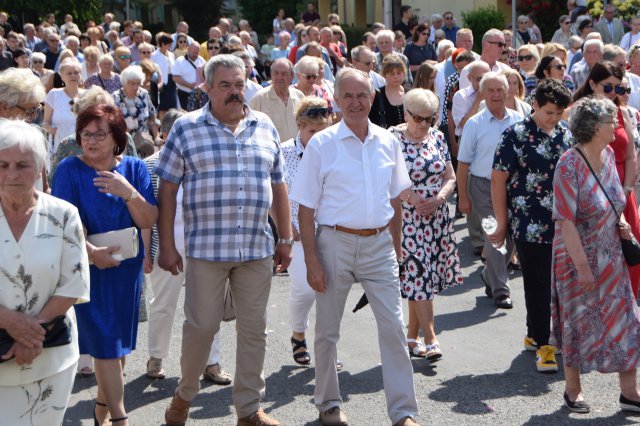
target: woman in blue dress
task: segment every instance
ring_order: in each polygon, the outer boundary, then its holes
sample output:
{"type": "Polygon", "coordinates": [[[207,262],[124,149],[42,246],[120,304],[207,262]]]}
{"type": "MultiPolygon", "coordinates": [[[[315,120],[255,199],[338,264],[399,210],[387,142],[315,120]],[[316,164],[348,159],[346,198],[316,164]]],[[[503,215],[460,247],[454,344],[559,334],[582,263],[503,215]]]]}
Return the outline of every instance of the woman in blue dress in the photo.
{"type": "MultiPolygon", "coordinates": [[[[84,111],[77,117],[76,138],[84,153],[77,157],[69,157],[60,163],[53,184],[53,195],[68,201],[78,208],[85,232],[89,235],[132,227],[151,228],[157,217],[157,209],[149,174],[143,162],[135,157],[121,156],[127,144],[126,124],[122,112],[114,106],[100,104],[84,111]]],[[[77,307],[80,352],[89,354],[95,358],[95,368],[98,390],[94,412],[95,425],[102,424],[109,413],[113,424],[128,425],[124,402],[123,368],[125,356],[135,349],[142,276],[142,266],[144,251],[139,236],[139,253],[134,259],[118,260],[118,247],[97,247],[87,242],[87,249],[91,263],[90,272],[90,288],[91,302],[77,307]]]]}

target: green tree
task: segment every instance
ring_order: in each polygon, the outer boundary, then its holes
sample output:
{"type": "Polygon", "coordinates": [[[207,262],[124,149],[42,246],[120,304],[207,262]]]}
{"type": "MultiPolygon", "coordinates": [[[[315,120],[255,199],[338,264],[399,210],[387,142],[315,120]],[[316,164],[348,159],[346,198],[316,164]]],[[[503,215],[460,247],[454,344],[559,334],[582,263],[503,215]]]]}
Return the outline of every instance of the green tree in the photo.
{"type": "Polygon", "coordinates": [[[11,22],[17,26],[16,30],[22,32],[22,24],[29,22],[36,24],[44,20],[45,15],[49,13],[55,13],[56,17],[56,21],[59,25],[63,23],[62,19],[65,14],[71,14],[74,18],[74,22],[82,29],[84,29],[84,23],[89,20],[93,20],[99,23],[102,21],[102,0],[0,0],[0,10],[6,11],[10,16],[11,22]]]}
{"type": "Polygon", "coordinates": [[[479,8],[468,12],[462,12],[463,23],[465,28],[469,28],[473,31],[474,37],[474,51],[479,52],[481,51],[481,45],[482,37],[487,30],[494,28],[503,29],[505,25],[505,17],[503,13],[492,6],[479,8]]]}
{"type": "Polygon", "coordinates": [[[295,22],[299,22],[301,12],[304,8],[305,2],[298,0],[261,0],[259,3],[254,0],[238,0],[237,3],[240,8],[242,16],[249,21],[254,31],[261,35],[272,34],[272,23],[279,9],[284,9],[287,17],[292,17],[295,22]]]}
{"type": "Polygon", "coordinates": [[[223,12],[223,0],[175,0],[174,4],[178,12],[189,25],[189,34],[197,40],[206,40],[208,36],[208,31],[210,27],[217,23],[223,12]]]}

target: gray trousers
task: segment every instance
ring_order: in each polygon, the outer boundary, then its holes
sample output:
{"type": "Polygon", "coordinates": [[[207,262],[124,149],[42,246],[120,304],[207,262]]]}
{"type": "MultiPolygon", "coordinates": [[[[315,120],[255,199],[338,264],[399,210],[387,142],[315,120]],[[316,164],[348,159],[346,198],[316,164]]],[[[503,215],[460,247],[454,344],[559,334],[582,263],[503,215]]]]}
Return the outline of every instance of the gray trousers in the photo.
{"type": "Polygon", "coordinates": [[[327,276],[327,288],[325,292],[316,294],[315,353],[316,359],[315,378],[316,382],[314,398],[317,408],[321,412],[340,405],[342,401],[336,368],[337,355],[336,346],[340,336],[340,326],[348,294],[354,281],[359,281],[363,286],[376,320],[382,363],[382,373],[389,417],[394,424],[406,416],[414,417],[418,410],[413,381],[413,368],[408,354],[403,325],[398,267],[390,233],[386,230],[370,237],[362,237],[338,231],[326,226],[319,226],[316,237],[319,260],[327,276]]]}
{"type": "MultiPolygon", "coordinates": [[[[482,276],[491,288],[493,293],[494,299],[504,295],[509,296],[510,292],[507,267],[514,249],[514,245],[508,233],[506,239],[507,254],[503,255],[497,250],[493,246],[489,240],[485,239],[484,247],[486,255],[486,266],[482,272],[482,276]]],[[[476,211],[480,219],[487,217],[490,215],[495,216],[492,204],[491,193],[491,184],[490,180],[470,175],[469,182],[469,193],[472,205],[472,210],[476,211]]]]}

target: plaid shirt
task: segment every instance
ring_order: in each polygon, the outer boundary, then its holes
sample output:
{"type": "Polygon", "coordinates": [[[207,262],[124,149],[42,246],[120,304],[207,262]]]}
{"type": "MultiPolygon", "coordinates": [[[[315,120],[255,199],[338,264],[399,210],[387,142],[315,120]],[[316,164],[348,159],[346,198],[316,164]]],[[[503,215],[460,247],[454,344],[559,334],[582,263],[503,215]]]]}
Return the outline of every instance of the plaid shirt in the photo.
{"type": "Polygon", "coordinates": [[[274,249],[274,240],[268,221],[268,214],[272,201],[271,184],[284,182],[284,163],[277,131],[268,116],[245,107],[246,116],[235,135],[212,115],[209,102],[203,108],[189,113],[177,120],[172,128],[155,169],[158,178],[183,186],[183,209],[184,213],[186,256],[211,261],[227,261],[236,262],[260,259],[273,255],[274,249]]]}

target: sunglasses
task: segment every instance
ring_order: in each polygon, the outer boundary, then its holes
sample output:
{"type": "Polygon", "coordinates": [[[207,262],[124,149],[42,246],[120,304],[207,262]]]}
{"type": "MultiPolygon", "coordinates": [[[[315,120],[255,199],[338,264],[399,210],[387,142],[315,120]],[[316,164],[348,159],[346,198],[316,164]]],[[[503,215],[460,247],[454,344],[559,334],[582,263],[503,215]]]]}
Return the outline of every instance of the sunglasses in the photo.
{"type": "Polygon", "coordinates": [[[143,54],[150,54],[153,52],[149,51],[141,51],[138,53],[143,54]]]}
{"type": "Polygon", "coordinates": [[[522,61],[529,61],[533,59],[534,57],[533,55],[529,54],[528,55],[524,55],[520,56],[520,54],[517,58],[517,60],[521,62],[522,61]]]}
{"type": "Polygon", "coordinates": [[[308,80],[314,80],[318,78],[318,75],[316,74],[307,74],[301,73],[302,76],[308,80]]]}
{"type": "Polygon", "coordinates": [[[428,32],[422,32],[421,35],[425,36],[429,36],[430,33],[428,32]]]}
{"type": "Polygon", "coordinates": [[[448,16],[443,18],[446,20],[453,20],[453,16],[448,16]]]}
{"type": "Polygon", "coordinates": [[[433,121],[434,117],[433,115],[429,116],[420,116],[413,113],[408,110],[407,109],[407,113],[413,118],[414,123],[419,124],[426,121],[427,123],[431,123],[433,121]]]}
{"type": "Polygon", "coordinates": [[[605,94],[609,94],[614,91],[618,95],[630,94],[631,90],[630,88],[626,88],[620,85],[605,84],[599,83],[597,84],[601,85],[605,94]]]}
{"type": "Polygon", "coordinates": [[[177,43],[180,44],[186,44],[187,42],[187,40],[178,40],[177,43]]]}
{"type": "Polygon", "coordinates": [[[333,35],[340,35],[341,36],[342,35],[341,32],[333,32],[333,35]]]}
{"type": "Polygon", "coordinates": [[[214,45],[210,46],[208,46],[208,50],[220,50],[220,46],[214,45]]]}
{"type": "Polygon", "coordinates": [[[129,60],[131,59],[131,55],[120,55],[117,57],[121,60],[129,60]]]}
{"type": "Polygon", "coordinates": [[[569,21],[565,21],[567,22],[563,22],[563,25],[569,25],[572,23],[569,21]]]}
{"type": "Polygon", "coordinates": [[[32,63],[35,64],[43,64],[44,62],[45,61],[37,60],[32,60],[32,63]]]}
{"type": "Polygon", "coordinates": [[[566,70],[566,66],[563,64],[558,64],[554,65],[551,65],[547,68],[550,69],[562,70],[562,71],[566,70]]]}
{"type": "Polygon", "coordinates": [[[502,48],[505,48],[507,46],[506,43],[502,42],[492,41],[488,41],[488,43],[492,44],[497,45],[502,48]]]}
{"type": "Polygon", "coordinates": [[[302,112],[301,116],[305,116],[314,119],[320,116],[324,118],[328,117],[330,113],[330,109],[327,107],[312,107],[314,108],[310,108],[303,113],[302,112]]]}

